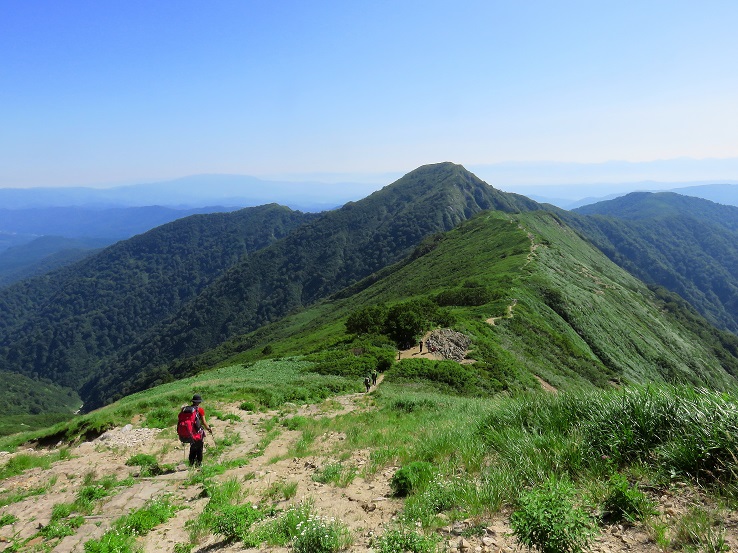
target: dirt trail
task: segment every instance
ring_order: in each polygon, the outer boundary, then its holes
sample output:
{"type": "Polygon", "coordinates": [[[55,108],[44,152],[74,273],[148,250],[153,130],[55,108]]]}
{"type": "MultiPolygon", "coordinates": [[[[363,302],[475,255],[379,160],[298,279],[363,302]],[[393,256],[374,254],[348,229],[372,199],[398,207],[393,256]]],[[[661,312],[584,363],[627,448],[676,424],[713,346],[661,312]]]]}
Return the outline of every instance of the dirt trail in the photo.
{"type": "MultiPolygon", "coordinates": [[[[68,553],[83,553],[85,541],[102,536],[114,520],[144,505],[149,499],[167,494],[184,507],[176,517],[141,540],[145,552],[173,551],[175,544],[190,541],[185,521],[195,518],[207,502],[199,485],[189,486],[186,481],[192,472],[184,463],[187,451],[177,440],[173,429],[159,430],[136,428],[130,425],[73,448],[71,459],[54,463],[49,470],[33,469],[3,482],[1,493],[19,492],[47,486],[46,492],[0,508],[0,515],[13,514],[19,521],[0,528],[0,551],[13,542],[28,539],[49,523],[54,505],[73,502],[86,476],[95,480],[112,475],[119,481],[139,472],[138,468],[125,465],[126,460],[138,453],[154,454],[161,463],[178,467],[174,473],[148,478],[136,478],[134,486],[115,488],[112,496],[99,502],[94,514],[89,516],[75,534],[59,541],[52,551],[68,553]]],[[[289,456],[290,450],[301,436],[300,432],[280,428],[279,434],[265,449],[242,467],[233,469],[218,477],[219,482],[231,478],[247,480],[248,494],[246,500],[255,503],[261,501],[277,483],[297,483],[297,495],[289,501],[277,501],[277,507],[283,508],[304,498],[313,497],[317,510],[327,516],[334,516],[349,525],[355,533],[356,551],[363,551],[368,545],[369,536],[379,534],[401,507],[401,502],[390,496],[389,481],[397,467],[386,467],[367,479],[358,476],[345,488],[313,481],[313,475],[327,464],[341,462],[355,467],[359,475],[369,462],[369,451],[353,451],[348,459],[333,458],[334,446],[347,438],[334,431],[317,437],[313,445],[319,454],[304,458],[289,456]]],[[[227,449],[221,460],[245,458],[254,451],[264,434],[260,424],[276,415],[322,417],[334,417],[374,407],[371,394],[359,393],[335,397],[319,405],[285,406],[282,410],[263,413],[245,413],[233,405],[216,405],[220,411],[238,413],[240,422],[209,420],[215,429],[216,442],[227,434],[238,434],[243,441],[227,449]]],[[[201,545],[201,550],[242,550],[237,546],[221,547],[214,538],[201,545]]],[[[43,538],[37,537],[23,549],[30,551],[43,543],[43,538]]],[[[206,463],[212,441],[208,435],[205,448],[206,463]]],[[[384,375],[379,375],[374,391],[381,383],[384,375]]]]}
{"type": "MultiPolygon", "coordinates": [[[[350,552],[370,552],[372,538],[391,526],[402,507],[402,501],[391,497],[389,481],[398,467],[384,466],[365,479],[362,470],[371,462],[369,450],[352,450],[344,446],[348,436],[339,432],[328,432],[315,438],[313,450],[317,453],[306,458],[290,454],[302,433],[283,428],[261,454],[255,455],[257,444],[264,436],[262,423],[275,416],[333,417],[375,408],[372,392],[337,396],[319,405],[301,406],[284,406],[282,410],[265,413],[245,413],[233,405],[214,405],[223,413],[239,413],[241,422],[211,420],[217,441],[227,433],[240,435],[243,442],[227,449],[223,459],[240,459],[253,454],[248,462],[217,477],[218,482],[236,477],[249,490],[245,501],[255,503],[264,500],[278,484],[297,484],[297,494],[288,501],[273,497],[278,508],[284,508],[305,498],[313,498],[316,509],[323,515],[336,517],[348,526],[354,538],[350,552]],[[339,462],[356,467],[358,476],[344,488],[312,481],[316,472],[327,465],[339,462]]],[[[186,522],[195,519],[207,503],[200,485],[189,485],[187,479],[193,474],[182,462],[185,452],[171,429],[161,431],[130,426],[109,432],[94,441],[81,444],[72,449],[72,458],[54,463],[49,470],[34,469],[2,482],[0,496],[48,485],[47,492],[1,507],[0,515],[13,514],[19,519],[14,524],[0,527],[0,550],[7,548],[14,539],[27,539],[49,522],[54,504],[73,501],[87,473],[99,478],[112,474],[119,480],[138,472],[137,468],[125,466],[125,461],[136,453],[149,453],[157,456],[160,463],[179,465],[175,472],[152,478],[136,478],[134,486],[117,488],[111,497],[102,500],[74,535],[61,539],[51,551],[61,553],[83,553],[85,541],[102,536],[114,520],[142,506],[151,498],[167,495],[182,508],[176,516],[138,540],[144,553],[174,552],[176,544],[190,541],[186,522]]],[[[482,553],[514,553],[523,551],[510,535],[509,514],[502,512],[487,520],[450,520],[442,532],[443,541],[450,551],[482,553]],[[481,525],[483,532],[470,535],[470,529],[481,525]]],[[[596,553],[644,553],[661,551],[643,526],[616,526],[604,528],[590,550],[596,553]]],[[[690,502],[698,503],[701,499],[662,491],[657,499],[667,518],[688,510],[690,502]]],[[[216,537],[210,537],[193,549],[193,553],[245,551],[241,544],[225,544],[216,537]]],[[[738,545],[738,519],[732,513],[727,520],[726,542],[735,549],[738,545]]],[[[42,538],[36,537],[20,551],[41,551],[44,546],[42,538]]],[[[416,347],[403,352],[408,355],[432,356],[416,347]]],[[[257,550],[275,553],[288,553],[289,548],[272,547],[257,550]]],[[[206,445],[206,463],[211,447],[206,445]]]]}

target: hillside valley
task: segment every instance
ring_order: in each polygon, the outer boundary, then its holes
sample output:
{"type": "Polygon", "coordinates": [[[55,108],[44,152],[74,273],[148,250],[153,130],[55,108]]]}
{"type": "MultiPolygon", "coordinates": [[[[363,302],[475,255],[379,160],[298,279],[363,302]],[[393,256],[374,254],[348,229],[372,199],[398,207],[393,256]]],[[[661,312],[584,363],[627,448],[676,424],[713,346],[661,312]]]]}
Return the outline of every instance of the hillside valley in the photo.
{"type": "MultiPolygon", "coordinates": [[[[90,411],[49,426],[0,439],[0,541],[10,551],[206,553],[212,551],[433,553],[443,551],[526,551],[526,545],[597,552],[726,551],[738,546],[738,401],[734,392],[738,367],[738,337],[712,325],[685,300],[663,287],[646,284],[598,249],[586,230],[599,215],[578,215],[546,209],[526,199],[498,192],[454,164],[425,166],[360,202],[320,215],[307,215],[274,205],[230,214],[195,216],[118,244],[49,278],[23,281],[1,296],[10,316],[0,329],[15,341],[1,352],[5,363],[34,358],[40,370],[51,360],[72,404],[78,388],[90,411]],[[174,431],[178,410],[195,393],[202,394],[213,436],[207,436],[203,467],[188,467],[174,431]],[[140,326],[116,344],[105,306],[116,301],[121,313],[141,313],[140,326]],[[546,519],[559,521],[564,536],[528,532],[545,529],[546,519]],[[378,370],[377,384],[364,390],[363,378],[378,370]]],[[[22,377],[38,382],[41,373],[22,377]]]]}
{"type": "Polygon", "coordinates": [[[633,193],[618,199],[591,205],[561,215],[567,222],[582,233],[615,262],[645,282],[661,286],[679,294],[715,326],[736,333],[738,326],[738,207],[717,204],[706,200],[669,193],[633,193]]]}
{"type": "Polygon", "coordinates": [[[231,224],[234,214],[213,215],[198,219],[187,218],[131,239],[58,273],[0,290],[0,299],[8,315],[0,326],[0,367],[29,375],[38,374],[79,391],[89,408],[133,390],[110,388],[105,381],[125,375],[135,382],[140,371],[149,371],[139,386],[173,378],[160,367],[167,362],[200,353],[237,334],[248,331],[313,302],[408,255],[426,235],[451,229],[459,222],[484,209],[537,209],[537,204],[523,197],[500,193],[461,168],[449,163],[423,167],[363,200],[323,214],[291,215],[294,227],[274,236],[252,212],[274,213],[277,207],[249,208],[237,216],[258,236],[276,240],[272,247],[263,241],[248,244],[252,256],[242,257],[243,239],[234,231],[210,224],[217,217],[231,224]],[[189,240],[186,247],[199,262],[179,258],[178,243],[189,240]],[[197,238],[201,231],[205,240],[217,240],[212,248],[197,238]],[[111,309],[110,301],[121,302],[121,310],[111,309]],[[154,289],[161,289],[153,302],[148,299],[154,289]],[[211,260],[214,254],[223,256],[220,261],[211,260]],[[108,271],[109,279],[99,277],[108,271]]]}

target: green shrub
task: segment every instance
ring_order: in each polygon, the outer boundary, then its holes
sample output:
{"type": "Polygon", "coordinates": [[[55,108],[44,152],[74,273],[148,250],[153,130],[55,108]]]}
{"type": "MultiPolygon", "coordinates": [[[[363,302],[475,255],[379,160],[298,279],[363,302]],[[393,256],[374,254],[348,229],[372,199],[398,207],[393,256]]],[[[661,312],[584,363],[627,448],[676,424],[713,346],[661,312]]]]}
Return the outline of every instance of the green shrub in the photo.
{"type": "Polygon", "coordinates": [[[438,361],[422,358],[406,358],[396,363],[389,373],[393,381],[397,379],[414,381],[423,380],[433,384],[443,392],[473,395],[483,393],[487,388],[492,391],[492,383],[484,381],[474,367],[460,364],[454,361],[444,360],[438,361]]]}
{"type": "Polygon", "coordinates": [[[154,465],[158,464],[155,456],[148,454],[137,454],[126,460],[125,465],[130,466],[136,466],[145,467],[154,465]]]}
{"type": "Polygon", "coordinates": [[[610,478],[608,484],[608,492],[603,505],[604,517],[609,520],[618,521],[624,519],[631,521],[640,521],[648,516],[656,514],[654,503],[648,499],[644,493],[638,489],[637,485],[631,486],[626,477],[618,473],[614,473],[610,478]]]}
{"type": "Polygon", "coordinates": [[[589,543],[594,534],[594,526],[592,518],[581,508],[574,505],[575,488],[568,480],[553,477],[544,484],[531,490],[520,497],[518,509],[513,512],[511,519],[512,530],[519,542],[530,548],[535,548],[542,553],[581,553],[589,543]]]}
{"type": "Polygon", "coordinates": [[[422,490],[431,480],[434,473],[434,469],[433,465],[427,462],[416,461],[408,464],[396,471],[391,480],[390,484],[394,495],[399,497],[403,497],[422,490]]]}
{"type": "Polygon", "coordinates": [[[228,541],[244,540],[252,525],[265,517],[264,513],[250,504],[244,505],[225,505],[220,507],[212,518],[210,528],[213,533],[221,535],[228,541]]]}
{"type": "Polygon", "coordinates": [[[258,409],[257,404],[253,401],[244,401],[239,405],[239,409],[246,411],[254,412],[258,411],[258,409]]]}
{"type": "Polygon", "coordinates": [[[465,286],[461,288],[449,289],[443,291],[436,295],[435,302],[440,306],[481,306],[497,298],[499,294],[495,295],[485,286],[478,285],[476,286],[465,286]]]}
{"type": "Polygon", "coordinates": [[[157,476],[172,471],[171,466],[161,466],[153,455],[143,454],[137,454],[130,458],[124,463],[128,466],[137,466],[141,468],[140,472],[140,476],[145,477],[157,476]]]}
{"type": "Polygon", "coordinates": [[[383,305],[371,305],[360,309],[350,314],[345,323],[347,332],[354,334],[381,334],[384,327],[387,314],[387,308],[383,305]]]}
{"type": "Polygon", "coordinates": [[[297,527],[297,533],[293,542],[293,551],[296,553],[335,553],[346,548],[351,543],[350,533],[345,525],[337,521],[320,517],[311,516],[306,520],[299,523],[297,527]]]}
{"type": "Polygon", "coordinates": [[[426,536],[405,528],[389,530],[379,537],[373,545],[373,549],[378,553],[436,553],[440,538],[434,535],[426,536]]]}

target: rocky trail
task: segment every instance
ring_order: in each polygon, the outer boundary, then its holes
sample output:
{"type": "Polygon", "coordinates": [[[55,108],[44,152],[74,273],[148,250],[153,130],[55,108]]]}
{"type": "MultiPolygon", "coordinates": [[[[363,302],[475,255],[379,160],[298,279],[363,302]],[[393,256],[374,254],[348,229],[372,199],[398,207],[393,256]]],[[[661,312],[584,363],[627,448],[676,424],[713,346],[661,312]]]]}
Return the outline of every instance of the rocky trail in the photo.
{"type": "MultiPolygon", "coordinates": [[[[82,553],[86,541],[100,537],[116,519],[144,505],[150,499],[166,495],[183,508],[174,517],[138,540],[144,553],[174,552],[177,544],[190,542],[187,521],[195,519],[207,503],[201,484],[191,484],[193,471],[182,462],[186,453],[172,429],[158,430],[127,425],[107,432],[94,440],[72,447],[70,458],[56,462],[48,469],[36,468],[1,482],[0,498],[46,486],[45,492],[0,507],[0,515],[13,515],[18,521],[0,528],[0,551],[32,537],[19,551],[52,551],[62,553],[82,553]],[[134,485],[116,488],[110,496],[97,502],[93,513],[87,516],[74,535],[46,542],[37,532],[49,523],[54,505],[72,501],[86,481],[112,476],[119,481],[132,476],[134,485]],[[177,467],[173,472],[154,477],[140,477],[138,467],[126,466],[125,461],[137,453],[148,453],[156,456],[160,463],[177,467]]],[[[344,434],[332,431],[315,438],[312,450],[318,452],[305,458],[289,454],[302,434],[283,427],[261,452],[256,447],[265,434],[264,423],[275,417],[330,417],[375,408],[371,391],[367,394],[351,394],[332,398],[320,405],[286,405],[282,410],[263,413],[246,413],[234,405],[214,405],[222,413],[238,414],[240,421],[224,421],[209,417],[217,441],[228,435],[239,435],[241,441],[226,449],[219,461],[247,458],[247,462],[216,477],[218,481],[236,478],[249,490],[245,501],[256,503],[268,496],[281,510],[309,497],[322,515],[339,519],[348,526],[353,536],[352,552],[372,552],[372,539],[390,527],[404,504],[391,495],[390,481],[398,466],[386,466],[375,472],[362,471],[370,461],[370,450],[356,450],[337,456],[338,445],[347,438],[344,434]],[[314,481],[315,472],[329,464],[339,462],[356,467],[356,477],[344,487],[314,481]],[[296,493],[288,501],[269,492],[282,484],[296,485],[296,493]]],[[[524,551],[510,534],[509,513],[502,512],[490,520],[450,520],[442,530],[442,544],[448,551],[508,553],[524,551]]],[[[639,525],[615,525],[604,529],[590,549],[595,552],[625,552],[640,553],[661,551],[652,534],[639,525]]],[[[687,493],[663,493],[657,497],[660,509],[668,517],[687,510],[700,499],[687,493]]],[[[215,551],[233,552],[245,550],[242,544],[221,542],[217,536],[210,536],[191,550],[200,553],[215,551]]],[[[726,543],[733,548],[738,547],[738,519],[731,514],[726,521],[726,543]]],[[[436,353],[417,349],[403,354],[430,356],[436,353]]],[[[276,553],[287,552],[289,548],[272,547],[259,549],[276,553]]],[[[205,455],[207,465],[212,442],[208,436],[205,455]]],[[[4,463],[11,455],[5,453],[0,462],[4,463]]]]}

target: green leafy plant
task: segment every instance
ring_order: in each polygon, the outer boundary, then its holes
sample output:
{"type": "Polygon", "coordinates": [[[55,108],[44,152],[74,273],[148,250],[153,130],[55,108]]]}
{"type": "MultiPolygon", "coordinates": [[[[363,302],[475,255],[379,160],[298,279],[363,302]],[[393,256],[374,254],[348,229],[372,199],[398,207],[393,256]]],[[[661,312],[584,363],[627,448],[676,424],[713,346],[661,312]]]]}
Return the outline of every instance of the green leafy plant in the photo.
{"type": "Polygon", "coordinates": [[[518,541],[530,548],[535,548],[542,553],[581,553],[589,543],[595,532],[592,518],[580,507],[574,505],[575,488],[567,479],[552,477],[542,485],[527,492],[520,497],[518,509],[512,513],[511,522],[513,532],[518,541]]]}
{"type": "Polygon", "coordinates": [[[399,497],[403,497],[423,489],[431,479],[434,473],[434,468],[432,463],[416,461],[408,464],[396,471],[391,480],[390,485],[394,495],[399,497]]]}
{"type": "Polygon", "coordinates": [[[607,495],[603,503],[604,518],[615,521],[625,519],[632,521],[640,521],[648,516],[657,514],[654,503],[635,485],[631,486],[626,477],[619,473],[615,473],[609,478],[607,495]]]}
{"type": "Polygon", "coordinates": [[[140,476],[155,476],[169,472],[165,467],[160,466],[157,460],[153,455],[145,454],[136,454],[128,459],[125,463],[128,466],[137,466],[141,467],[141,471],[140,476]]]}
{"type": "Polygon", "coordinates": [[[296,553],[334,553],[346,548],[351,542],[350,533],[345,525],[333,519],[329,519],[322,517],[311,516],[306,520],[297,524],[297,534],[294,539],[293,544],[293,551],[296,553]]]}
{"type": "Polygon", "coordinates": [[[246,400],[248,401],[244,401],[239,405],[239,409],[246,411],[253,412],[259,411],[258,410],[258,406],[256,402],[246,400]]]}
{"type": "Polygon", "coordinates": [[[265,515],[258,507],[247,504],[245,505],[225,505],[218,509],[216,516],[211,517],[211,523],[210,528],[213,533],[221,535],[228,541],[246,540],[252,524],[263,519],[265,515]]]}
{"type": "Polygon", "coordinates": [[[423,535],[411,530],[404,528],[398,528],[389,530],[376,539],[372,546],[377,553],[436,553],[440,538],[434,535],[423,535]]]}

